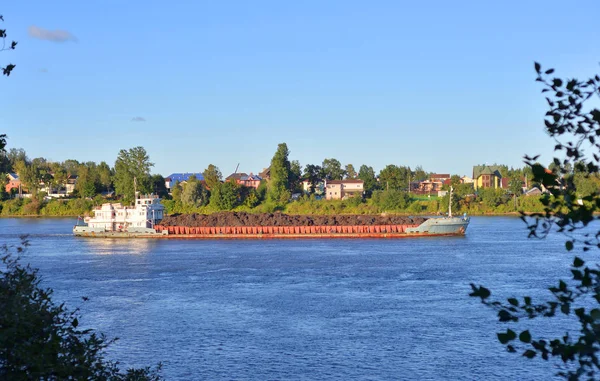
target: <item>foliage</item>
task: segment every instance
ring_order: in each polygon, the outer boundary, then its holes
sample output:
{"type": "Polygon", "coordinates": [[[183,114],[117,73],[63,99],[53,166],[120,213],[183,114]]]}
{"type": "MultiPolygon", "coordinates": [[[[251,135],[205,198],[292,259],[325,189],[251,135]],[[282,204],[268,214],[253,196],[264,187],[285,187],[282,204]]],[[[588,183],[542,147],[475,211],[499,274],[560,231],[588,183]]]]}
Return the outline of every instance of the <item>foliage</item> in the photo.
{"type": "Polygon", "coordinates": [[[309,181],[310,185],[309,191],[310,195],[315,193],[317,183],[321,180],[321,176],[322,168],[317,165],[309,164],[305,166],[304,173],[304,178],[309,181]]]}
{"type": "Polygon", "coordinates": [[[212,190],[210,200],[210,205],[213,209],[218,210],[231,210],[238,206],[241,198],[239,192],[240,194],[241,187],[234,181],[225,181],[227,182],[218,185],[212,190]]]}
{"type": "Polygon", "coordinates": [[[323,160],[322,167],[323,178],[327,180],[342,180],[346,172],[342,168],[341,164],[338,160],[333,158],[323,160]]]}
{"type": "Polygon", "coordinates": [[[358,175],[355,170],[353,165],[351,164],[347,164],[344,171],[345,173],[345,178],[348,179],[356,179],[358,175]]]}
{"type": "Polygon", "coordinates": [[[165,180],[163,176],[159,174],[156,174],[151,176],[151,180],[152,188],[153,193],[157,195],[161,198],[164,198],[168,197],[168,191],[166,187],[165,180]]]}
{"type": "Polygon", "coordinates": [[[150,178],[150,169],[154,164],[150,162],[149,156],[143,147],[138,146],[127,150],[121,150],[115,163],[115,173],[114,180],[116,193],[123,196],[125,202],[132,202],[134,199],[134,178],[137,185],[137,191],[144,193],[151,193],[152,189],[150,178]]]}
{"type": "Polygon", "coordinates": [[[404,209],[409,205],[410,201],[410,196],[406,192],[395,189],[388,189],[390,190],[379,191],[373,192],[373,195],[371,199],[372,204],[377,206],[382,212],[389,211],[398,211],[404,209]]]}
{"type": "Polygon", "coordinates": [[[197,180],[195,176],[190,176],[190,177],[184,186],[180,197],[181,203],[185,206],[197,207],[206,205],[208,202],[208,193],[201,182],[197,180]]]}
{"type": "Polygon", "coordinates": [[[379,175],[379,180],[382,188],[388,190],[394,190],[407,189],[409,180],[411,175],[411,171],[409,167],[401,167],[391,164],[382,169],[379,175]]]}
{"type": "Polygon", "coordinates": [[[290,178],[291,164],[288,158],[289,154],[289,151],[286,143],[279,144],[276,152],[271,161],[270,172],[271,176],[269,184],[268,199],[273,202],[287,202],[290,196],[289,192],[290,178]]]}
{"type": "Polygon", "coordinates": [[[377,181],[373,167],[365,165],[361,165],[360,170],[359,168],[358,178],[364,182],[363,186],[365,192],[367,196],[370,196],[372,191],[376,189],[377,185],[377,181]]]}
{"type": "MultiPolygon", "coordinates": [[[[0,380],[64,380],[68,379],[91,380],[160,380],[159,367],[155,370],[148,368],[130,369],[125,372],[120,371],[117,364],[104,358],[105,349],[115,340],[107,340],[104,335],[79,327],[79,310],[70,311],[62,304],[56,305],[52,299],[52,290],[41,288],[38,272],[30,267],[22,265],[18,257],[15,257],[8,246],[4,245],[0,250],[0,340],[0,380]]],[[[16,248],[19,253],[29,244],[23,240],[23,246],[16,248]]]]}
{"type": "MultiPolygon", "coordinates": [[[[534,181],[543,185],[551,193],[540,198],[545,211],[522,219],[529,224],[530,237],[546,237],[555,226],[568,237],[565,246],[568,252],[577,247],[585,252],[599,247],[599,234],[577,231],[586,227],[599,218],[593,215],[600,207],[600,198],[594,190],[581,191],[580,184],[571,174],[574,167],[585,168],[586,173],[598,173],[600,143],[596,142],[600,134],[600,110],[589,106],[588,101],[600,93],[600,75],[584,81],[551,77],[553,69],[542,71],[541,65],[536,63],[537,80],[543,84],[543,93],[548,93],[547,101],[549,106],[545,119],[546,132],[554,139],[556,156],[551,170],[536,162],[537,157],[526,157],[526,163],[531,166],[534,181]],[[584,193],[583,202],[578,202],[580,193],[584,193]],[[594,152],[588,157],[584,152],[594,152]]],[[[587,263],[576,255],[570,268],[570,280],[558,280],[554,286],[549,288],[552,297],[549,301],[536,302],[529,296],[509,298],[505,301],[492,300],[491,291],[484,287],[472,284],[471,296],[479,298],[486,305],[498,311],[499,322],[514,323],[523,319],[548,318],[572,319],[580,326],[578,331],[571,330],[556,338],[535,337],[528,329],[517,332],[509,328],[504,332],[498,333],[498,340],[511,352],[520,353],[529,359],[537,357],[562,363],[560,376],[570,380],[589,379],[598,379],[600,371],[600,271],[596,264],[587,263]]]]}
{"type": "Polygon", "coordinates": [[[212,164],[208,164],[210,165],[204,170],[203,175],[206,186],[210,191],[222,182],[222,175],[218,167],[212,164]]]}
{"type": "Polygon", "coordinates": [[[289,183],[289,190],[292,192],[302,192],[300,181],[301,182],[302,177],[302,167],[297,159],[290,162],[289,183]]]}
{"type": "MultiPolygon", "coordinates": [[[[6,29],[0,29],[0,38],[2,41],[2,47],[0,47],[0,51],[13,50],[16,48],[17,42],[15,41],[11,41],[7,46],[7,42],[6,40],[7,36],[6,29]]],[[[3,75],[9,76],[16,65],[15,65],[11,63],[3,67],[0,67],[1,70],[3,75]]],[[[2,15],[0,15],[0,21],[4,23],[4,19],[2,15]]]]}

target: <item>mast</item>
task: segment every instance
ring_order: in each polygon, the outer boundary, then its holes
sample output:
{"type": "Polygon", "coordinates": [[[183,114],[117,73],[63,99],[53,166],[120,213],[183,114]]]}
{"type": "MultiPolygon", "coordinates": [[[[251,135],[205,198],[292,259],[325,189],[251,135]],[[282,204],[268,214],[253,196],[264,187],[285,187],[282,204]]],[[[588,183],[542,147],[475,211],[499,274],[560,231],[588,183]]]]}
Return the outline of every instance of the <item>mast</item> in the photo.
{"type": "Polygon", "coordinates": [[[449,212],[448,217],[452,217],[452,213],[451,206],[452,196],[453,188],[451,185],[450,189],[449,200],[449,212]]]}

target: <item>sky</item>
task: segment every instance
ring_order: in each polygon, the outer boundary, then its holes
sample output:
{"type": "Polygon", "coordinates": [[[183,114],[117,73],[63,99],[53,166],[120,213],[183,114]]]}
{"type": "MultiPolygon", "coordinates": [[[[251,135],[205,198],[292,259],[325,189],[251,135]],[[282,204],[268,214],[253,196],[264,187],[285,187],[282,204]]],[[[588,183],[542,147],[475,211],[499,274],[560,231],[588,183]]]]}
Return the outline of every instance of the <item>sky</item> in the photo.
{"type": "Polygon", "coordinates": [[[225,176],[235,171],[258,173],[268,165],[279,143],[287,143],[291,158],[303,164],[319,164],[326,158],[335,158],[344,164],[373,166],[377,172],[389,164],[423,167],[426,171],[470,175],[473,165],[495,163],[523,167],[523,154],[541,154],[541,162],[551,162],[554,144],[544,131],[543,117],[547,107],[533,69],[534,60],[556,69],[557,76],[586,78],[600,72],[600,30],[597,26],[600,2],[583,0],[569,3],[562,1],[332,1],[171,1],[11,1],[0,6],[9,40],[18,40],[17,50],[0,52],[0,65],[17,64],[10,77],[0,77],[0,132],[9,135],[8,148],[24,148],[30,158],[44,157],[50,160],[106,161],[113,166],[119,150],[143,145],[154,164],[152,173],[200,172],[213,162],[225,176]]]}

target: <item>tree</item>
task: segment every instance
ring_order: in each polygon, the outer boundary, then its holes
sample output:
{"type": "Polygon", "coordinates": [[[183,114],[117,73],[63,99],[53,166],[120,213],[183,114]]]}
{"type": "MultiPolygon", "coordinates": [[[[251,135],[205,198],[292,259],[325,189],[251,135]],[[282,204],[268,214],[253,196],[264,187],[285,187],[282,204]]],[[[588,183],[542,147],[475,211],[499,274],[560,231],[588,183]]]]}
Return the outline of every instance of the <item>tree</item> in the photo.
{"type": "Polygon", "coordinates": [[[201,182],[197,180],[195,176],[190,176],[188,180],[183,188],[181,195],[181,200],[182,204],[186,206],[197,207],[206,205],[208,202],[208,193],[201,182]]]}
{"type": "Polygon", "coordinates": [[[361,165],[360,170],[359,168],[358,178],[364,182],[363,187],[368,196],[376,189],[377,185],[377,181],[374,170],[371,166],[361,165]]]}
{"type": "Polygon", "coordinates": [[[357,174],[352,164],[347,164],[345,167],[345,175],[346,179],[355,179],[357,178],[357,174]]]}
{"type": "Polygon", "coordinates": [[[297,159],[290,162],[289,185],[291,193],[301,192],[301,187],[300,182],[302,178],[302,167],[297,159]]]}
{"type": "Polygon", "coordinates": [[[125,201],[131,202],[135,199],[134,190],[134,179],[136,180],[137,190],[142,193],[148,193],[152,192],[152,187],[150,179],[150,169],[154,164],[150,162],[149,156],[143,147],[139,146],[126,150],[121,150],[115,163],[115,172],[114,181],[116,193],[123,196],[125,201]]]}
{"type": "Polygon", "coordinates": [[[338,160],[333,158],[323,159],[322,165],[323,177],[327,180],[342,180],[346,172],[342,168],[341,164],[338,160]]]}
{"type": "Polygon", "coordinates": [[[39,181],[39,172],[37,167],[30,163],[20,160],[15,163],[15,169],[23,185],[35,199],[36,198],[40,188],[39,181]]]}
{"type": "Polygon", "coordinates": [[[208,164],[210,165],[204,170],[203,174],[206,187],[210,190],[214,189],[216,186],[222,182],[222,175],[218,167],[212,164],[208,164]]]}
{"type": "MultiPolygon", "coordinates": [[[[0,51],[13,50],[16,48],[17,43],[16,41],[12,41],[11,43],[7,45],[6,42],[7,34],[5,29],[0,29],[0,38],[2,41],[2,46],[0,49],[0,51]]],[[[9,64],[3,67],[0,67],[1,70],[2,68],[2,74],[8,76],[9,76],[16,65],[12,64],[9,64]]],[[[1,14],[0,17],[0,22],[4,22],[3,16],[1,14]]]]}
{"type": "MultiPolygon", "coordinates": [[[[99,184],[102,189],[106,191],[110,191],[112,184],[112,172],[110,166],[106,162],[102,161],[97,167],[98,178],[99,184]]],[[[164,187],[164,180],[163,185],[164,187]]]]}
{"type": "Polygon", "coordinates": [[[391,164],[382,169],[379,175],[379,180],[384,190],[388,190],[390,189],[394,190],[401,189],[406,187],[406,183],[403,177],[401,168],[395,165],[391,164]]]}
{"type": "Polygon", "coordinates": [[[320,166],[311,164],[309,164],[305,166],[304,173],[304,177],[308,180],[310,184],[309,193],[314,194],[315,192],[315,188],[317,184],[321,179],[321,175],[322,169],[320,166]]]}
{"type": "Polygon", "coordinates": [[[225,181],[227,182],[217,185],[211,193],[210,204],[213,208],[220,210],[230,210],[234,208],[239,205],[240,197],[239,198],[240,186],[234,181],[225,181]]]}
{"type": "Polygon", "coordinates": [[[423,181],[428,179],[429,177],[429,175],[423,169],[420,165],[419,165],[415,167],[412,178],[413,181],[423,181]]]}
{"type": "MultiPolygon", "coordinates": [[[[116,363],[106,361],[104,357],[105,349],[116,340],[107,340],[104,335],[95,333],[91,330],[79,328],[79,310],[70,311],[62,304],[56,304],[52,299],[52,290],[39,287],[41,280],[36,270],[22,264],[5,244],[0,250],[0,328],[0,380],[65,380],[69,379],[90,380],[125,381],[160,380],[159,368],[155,370],[148,368],[130,369],[125,372],[120,371],[116,363]]],[[[25,240],[17,250],[20,254],[28,244],[25,240]]]]}
{"type": "MultiPolygon", "coordinates": [[[[529,216],[522,216],[530,232],[530,237],[545,237],[555,229],[566,235],[565,249],[570,252],[577,248],[584,252],[599,248],[598,239],[599,234],[589,233],[592,223],[599,220],[594,214],[600,209],[600,198],[596,192],[583,197],[583,202],[579,202],[577,183],[570,174],[575,164],[586,167],[589,174],[598,172],[600,144],[596,138],[600,133],[600,110],[587,103],[593,96],[600,93],[600,76],[596,75],[588,80],[552,78],[553,69],[542,71],[541,64],[535,63],[538,81],[542,83],[549,107],[545,120],[546,131],[555,141],[555,170],[549,170],[536,162],[537,157],[525,156],[525,162],[530,166],[534,181],[543,185],[551,193],[540,198],[546,211],[529,216]],[[585,154],[592,151],[591,156],[585,154]]],[[[559,375],[569,380],[596,379],[600,376],[600,271],[595,264],[587,263],[576,255],[570,267],[570,280],[558,280],[555,286],[549,288],[551,300],[538,302],[527,296],[520,298],[510,298],[505,301],[492,300],[490,289],[472,284],[471,296],[479,298],[486,305],[498,311],[498,320],[504,323],[515,323],[524,319],[559,318],[562,325],[571,326],[566,320],[579,325],[579,330],[570,330],[556,338],[536,337],[527,329],[517,332],[511,329],[498,333],[498,339],[511,352],[519,353],[528,358],[540,357],[545,360],[554,360],[565,365],[559,375]]]]}
{"type": "Polygon", "coordinates": [[[291,164],[288,158],[289,154],[289,150],[285,142],[278,145],[277,150],[272,159],[270,168],[271,178],[268,185],[269,187],[268,196],[269,200],[276,202],[286,202],[291,197],[289,192],[291,164]]]}
{"type": "Polygon", "coordinates": [[[151,176],[151,180],[153,193],[157,195],[161,198],[166,198],[168,195],[168,191],[166,187],[165,180],[163,176],[159,174],[156,174],[151,176]]]}

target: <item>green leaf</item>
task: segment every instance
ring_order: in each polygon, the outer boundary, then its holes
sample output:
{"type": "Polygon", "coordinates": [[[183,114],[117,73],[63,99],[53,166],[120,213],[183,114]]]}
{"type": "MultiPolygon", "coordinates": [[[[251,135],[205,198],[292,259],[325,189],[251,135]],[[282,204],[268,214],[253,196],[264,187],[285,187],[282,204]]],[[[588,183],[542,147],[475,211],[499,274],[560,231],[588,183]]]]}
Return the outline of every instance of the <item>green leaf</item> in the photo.
{"type": "Polygon", "coordinates": [[[512,305],[515,306],[519,306],[519,301],[515,298],[510,298],[506,300],[512,305]]]}
{"type": "Polygon", "coordinates": [[[573,249],[573,245],[574,246],[572,241],[566,241],[565,246],[567,251],[571,251],[573,249]]]}
{"type": "Polygon", "coordinates": [[[76,317],[72,322],[72,325],[75,329],[78,325],[78,320],[76,317]]]}
{"type": "Polygon", "coordinates": [[[519,340],[525,343],[530,343],[531,341],[531,335],[529,331],[527,330],[522,332],[521,333],[519,336],[519,340]]]}
{"type": "Polygon", "coordinates": [[[535,357],[537,353],[535,351],[531,350],[528,350],[524,352],[523,355],[524,356],[530,359],[534,358],[535,357]]]}
{"type": "Polygon", "coordinates": [[[538,62],[534,62],[535,71],[539,74],[541,73],[541,66],[538,62]]]}
{"type": "Polygon", "coordinates": [[[592,318],[593,319],[597,321],[600,320],[600,310],[598,309],[593,309],[590,311],[590,315],[592,318]]]}
{"type": "Polygon", "coordinates": [[[576,257],[574,258],[573,267],[579,268],[577,267],[582,267],[584,265],[584,261],[580,258],[578,257],[576,257]]]}
{"type": "Polygon", "coordinates": [[[561,312],[564,314],[568,315],[570,312],[570,304],[562,304],[561,307],[561,312]]]}

